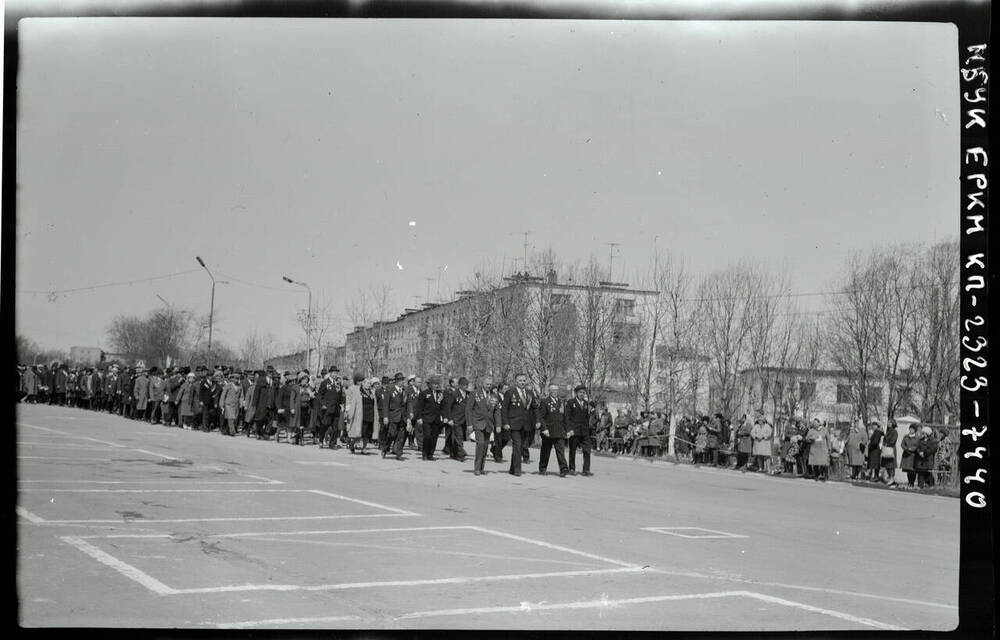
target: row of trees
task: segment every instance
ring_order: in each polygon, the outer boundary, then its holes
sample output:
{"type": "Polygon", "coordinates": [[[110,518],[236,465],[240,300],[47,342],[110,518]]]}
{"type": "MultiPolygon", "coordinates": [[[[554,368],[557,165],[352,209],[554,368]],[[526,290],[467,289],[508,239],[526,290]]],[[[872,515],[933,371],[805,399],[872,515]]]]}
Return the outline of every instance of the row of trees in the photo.
{"type": "Polygon", "coordinates": [[[686,415],[717,411],[729,416],[754,407],[772,416],[803,415],[834,402],[816,396],[816,379],[831,376],[849,388],[850,417],[867,419],[915,412],[923,420],[939,422],[958,413],[958,242],[936,244],[885,247],[851,257],[824,292],[789,293],[789,275],[749,263],[733,264],[698,279],[668,256],[656,255],[630,289],[605,281],[607,271],[595,260],[571,264],[561,262],[550,250],[529,258],[525,275],[506,278],[484,269],[464,284],[458,302],[442,305],[392,326],[390,291],[385,287],[359,292],[347,306],[348,315],[358,328],[348,339],[349,364],[373,374],[388,373],[389,362],[415,372],[460,372],[471,377],[488,373],[499,379],[510,379],[516,371],[526,371],[537,385],[585,383],[596,396],[686,415]],[[824,310],[802,310],[798,304],[807,296],[823,299],[824,310]],[[886,390],[880,399],[871,392],[880,386],[886,390]]]}

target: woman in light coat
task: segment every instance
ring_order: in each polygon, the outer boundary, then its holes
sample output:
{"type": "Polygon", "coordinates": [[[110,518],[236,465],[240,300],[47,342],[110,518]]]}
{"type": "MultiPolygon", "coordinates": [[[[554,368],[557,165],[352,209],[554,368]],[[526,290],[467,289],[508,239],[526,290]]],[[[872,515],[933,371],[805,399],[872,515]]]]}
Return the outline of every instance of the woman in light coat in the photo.
{"type": "MultiPolygon", "coordinates": [[[[355,373],[352,379],[352,384],[345,390],[344,419],[348,441],[348,445],[351,453],[355,453],[357,441],[362,440],[362,450],[368,444],[365,436],[364,404],[362,384],[368,387],[367,394],[371,399],[370,385],[361,374],[355,373]]],[[[373,415],[373,421],[377,424],[377,415],[373,415]]]]}
{"type": "Polygon", "coordinates": [[[752,429],[753,427],[748,416],[744,415],[736,434],[737,444],[737,467],[745,470],[753,450],[752,429]]]}
{"type": "Polygon", "coordinates": [[[755,461],[756,470],[767,472],[769,469],[770,458],[772,453],[772,445],[771,441],[773,430],[771,426],[764,418],[756,420],[751,430],[751,437],[753,441],[753,454],[755,461]]]}
{"type": "Polygon", "coordinates": [[[862,422],[859,419],[851,428],[845,443],[846,464],[850,467],[850,479],[857,479],[861,473],[862,468],[865,462],[864,450],[868,437],[867,431],[864,427],[862,422]]]}
{"type": "Polygon", "coordinates": [[[818,418],[814,418],[811,426],[806,435],[805,440],[810,443],[808,458],[808,464],[813,467],[815,476],[817,480],[825,481],[828,479],[829,457],[830,444],[829,433],[826,427],[818,418]]]}
{"type": "Polygon", "coordinates": [[[242,390],[239,384],[239,375],[234,373],[224,385],[219,400],[219,407],[224,426],[220,431],[223,435],[236,436],[236,425],[241,405],[241,399],[242,390]]]}
{"type": "Polygon", "coordinates": [[[194,415],[200,411],[196,381],[196,375],[193,373],[188,373],[185,381],[181,386],[178,393],[178,401],[179,413],[181,420],[181,424],[184,429],[192,429],[194,415]]]}
{"type": "Polygon", "coordinates": [[[150,398],[149,393],[149,379],[144,369],[140,369],[134,383],[133,391],[134,405],[135,419],[145,419],[150,398]]]}

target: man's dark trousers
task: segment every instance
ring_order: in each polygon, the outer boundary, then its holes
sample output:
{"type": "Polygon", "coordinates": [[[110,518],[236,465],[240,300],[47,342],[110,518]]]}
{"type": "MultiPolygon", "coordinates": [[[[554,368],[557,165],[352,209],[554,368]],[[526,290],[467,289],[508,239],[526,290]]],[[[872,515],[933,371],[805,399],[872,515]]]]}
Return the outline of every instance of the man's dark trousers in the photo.
{"type": "Polygon", "coordinates": [[[422,426],[423,436],[423,448],[422,453],[425,458],[432,458],[435,450],[437,441],[439,437],[442,425],[440,423],[428,424],[424,423],[422,426]]]}
{"type": "Polygon", "coordinates": [[[546,471],[551,450],[554,448],[560,473],[564,474],[568,472],[567,462],[564,453],[564,438],[548,438],[543,435],[541,445],[539,460],[539,470],[542,472],[546,471]]]}
{"type": "Polygon", "coordinates": [[[590,470],[591,452],[591,436],[579,436],[575,435],[570,438],[569,449],[569,457],[568,462],[570,471],[575,471],[575,459],[577,448],[580,448],[583,456],[583,464],[582,471],[588,474],[590,470]]]}
{"type": "Polygon", "coordinates": [[[512,448],[511,455],[510,473],[517,474],[521,474],[522,456],[518,454],[522,451],[522,431],[510,429],[509,431],[512,448]]]}

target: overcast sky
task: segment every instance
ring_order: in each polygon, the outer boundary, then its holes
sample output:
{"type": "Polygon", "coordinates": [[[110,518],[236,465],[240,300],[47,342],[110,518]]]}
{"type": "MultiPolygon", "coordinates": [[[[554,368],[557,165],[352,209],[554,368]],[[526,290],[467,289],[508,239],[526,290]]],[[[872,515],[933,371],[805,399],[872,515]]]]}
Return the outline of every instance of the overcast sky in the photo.
{"type": "Polygon", "coordinates": [[[218,278],[215,339],[235,345],[249,330],[271,331],[284,343],[300,337],[294,313],[307,302],[303,291],[280,282],[283,273],[308,283],[339,317],[357,287],[388,282],[399,308],[413,305],[443,264],[442,292],[450,292],[485,261],[508,264],[522,253],[523,231],[530,231],[531,251],[550,247],[568,261],[608,256],[607,241],[620,243],[614,278],[633,282],[656,246],[677,256],[699,275],[743,258],[791,271],[793,291],[817,291],[828,284],[851,252],[886,243],[941,240],[958,234],[959,117],[956,30],[947,24],[760,22],[634,22],[189,19],[31,19],[20,23],[17,330],[47,347],[108,346],[105,329],[115,314],[146,314],[162,302],[208,311],[210,280],[203,271],[141,284],[50,296],[38,293],[198,270],[195,255],[201,255],[218,278]]]}

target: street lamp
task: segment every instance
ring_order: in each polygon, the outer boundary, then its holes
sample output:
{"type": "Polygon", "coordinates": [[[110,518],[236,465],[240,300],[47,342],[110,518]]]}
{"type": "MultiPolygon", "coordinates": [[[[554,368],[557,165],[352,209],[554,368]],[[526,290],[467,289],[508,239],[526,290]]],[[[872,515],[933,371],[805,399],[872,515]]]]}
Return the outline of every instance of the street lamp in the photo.
{"type": "Polygon", "coordinates": [[[312,333],[311,300],[311,289],[307,283],[296,281],[286,276],[282,276],[282,280],[288,283],[303,287],[308,291],[308,301],[306,325],[307,349],[307,369],[311,369],[312,333]]]}
{"type": "Polygon", "coordinates": [[[216,282],[215,279],[200,256],[196,256],[197,262],[203,267],[210,277],[212,282],[209,326],[208,349],[210,354],[212,350],[212,335],[214,311],[214,295],[216,282]]]}

